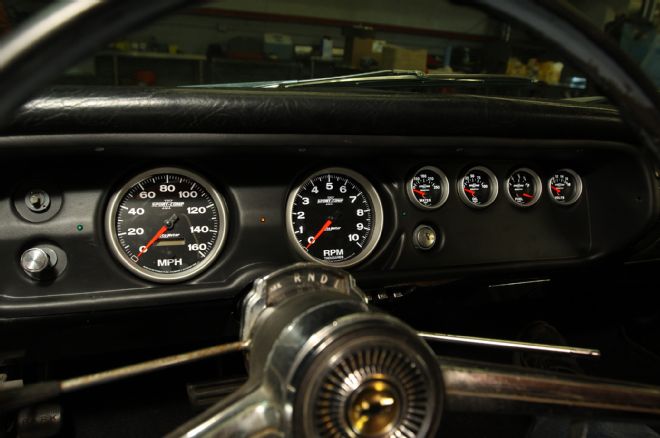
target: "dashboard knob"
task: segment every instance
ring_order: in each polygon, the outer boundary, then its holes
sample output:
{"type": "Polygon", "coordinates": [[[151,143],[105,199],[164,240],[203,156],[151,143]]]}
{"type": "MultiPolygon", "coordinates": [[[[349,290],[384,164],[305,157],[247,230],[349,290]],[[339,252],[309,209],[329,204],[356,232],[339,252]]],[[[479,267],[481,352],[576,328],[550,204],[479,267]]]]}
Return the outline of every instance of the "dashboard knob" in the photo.
{"type": "Polygon", "coordinates": [[[25,273],[31,278],[39,280],[44,278],[49,271],[51,271],[57,262],[57,256],[54,251],[38,247],[34,247],[25,251],[20,258],[20,264],[25,273]]]}

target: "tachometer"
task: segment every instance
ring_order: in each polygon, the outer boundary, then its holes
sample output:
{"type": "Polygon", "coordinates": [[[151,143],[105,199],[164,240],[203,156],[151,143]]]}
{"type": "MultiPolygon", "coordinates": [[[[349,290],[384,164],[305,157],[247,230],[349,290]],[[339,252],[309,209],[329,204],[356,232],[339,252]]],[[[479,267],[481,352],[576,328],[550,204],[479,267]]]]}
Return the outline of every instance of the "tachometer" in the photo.
{"type": "Polygon", "coordinates": [[[458,189],[459,195],[465,204],[471,207],[479,208],[483,208],[488,206],[494,202],[498,193],[498,184],[497,179],[492,171],[482,166],[478,166],[468,170],[458,182],[458,189]]]}
{"type": "Polygon", "coordinates": [[[365,178],[352,170],[341,168],[332,168],[319,171],[310,176],[297,188],[290,193],[287,205],[287,225],[289,236],[297,251],[304,257],[321,263],[339,267],[353,266],[366,258],[375,248],[382,230],[382,205],[375,189],[365,178]]]}
{"type": "Polygon", "coordinates": [[[160,282],[171,282],[184,280],[198,274],[205,269],[217,258],[225,240],[227,228],[227,214],[224,200],[208,181],[198,175],[186,170],[174,168],[159,168],[142,173],[133,178],[112,196],[106,215],[106,232],[111,250],[120,263],[136,275],[149,280],[160,282]]]}

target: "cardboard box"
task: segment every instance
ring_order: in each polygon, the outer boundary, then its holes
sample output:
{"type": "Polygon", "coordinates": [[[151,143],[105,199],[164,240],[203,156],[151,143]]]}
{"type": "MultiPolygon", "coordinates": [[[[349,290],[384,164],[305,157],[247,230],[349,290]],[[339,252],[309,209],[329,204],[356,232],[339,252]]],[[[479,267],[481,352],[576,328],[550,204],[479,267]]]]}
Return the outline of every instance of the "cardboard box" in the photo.
{"type": "Polygon", "coordinates": [[[392,45],[386,45],[383,49],[381,67],[384,69],[394,69],[417,70],[424,72],[427,70],[427,49],[409,49],[392,45]]]}
{"type": "Polygon", "coordinates": [[[349,60],[351,67],[357,69],[374,67],[379,67],[381,63],[383,48],[386,43],[384,40],[378,40],[371,38],[353,37],[348,41],[347,48],[345,52],[346,59],[349,60]]]}

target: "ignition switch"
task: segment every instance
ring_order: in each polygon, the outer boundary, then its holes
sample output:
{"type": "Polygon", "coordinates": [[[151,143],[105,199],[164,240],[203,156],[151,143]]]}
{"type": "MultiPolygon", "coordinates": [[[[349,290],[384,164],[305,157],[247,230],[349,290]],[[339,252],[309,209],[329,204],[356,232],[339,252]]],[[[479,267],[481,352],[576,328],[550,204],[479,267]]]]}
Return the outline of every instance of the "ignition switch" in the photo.
{"type": "Polygon", "coordinates": [[[432,249],[435,245],[437,240],[437,234],[435,230],[430,226],[426,225],[420,225],[414,230],[413,235],[413,244],[417,249],[424,250],[428,250],[432,249]]]}

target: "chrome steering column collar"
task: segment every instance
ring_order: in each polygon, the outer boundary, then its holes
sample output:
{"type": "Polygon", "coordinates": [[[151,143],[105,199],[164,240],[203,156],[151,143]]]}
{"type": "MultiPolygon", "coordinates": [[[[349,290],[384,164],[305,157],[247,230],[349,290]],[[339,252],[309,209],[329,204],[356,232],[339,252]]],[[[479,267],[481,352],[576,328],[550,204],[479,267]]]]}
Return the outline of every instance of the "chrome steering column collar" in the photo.
{"type": "Polygon", "coordinates": [[[413,330],[395,318],[370,310],[365,296],[356,286],[350,275],[338,269],[311,263],[304,263],[285,268],[257,281],[244,300],[241,339],[250,341],[249,366],[249,379],[239,391],[175,431],[171,436],[247,436],[260,435],[329,437],[334,436],[363,437],[407,436],[434,435],[439,423],[442,404],[442,379],[434,354],[413,330]]]}

